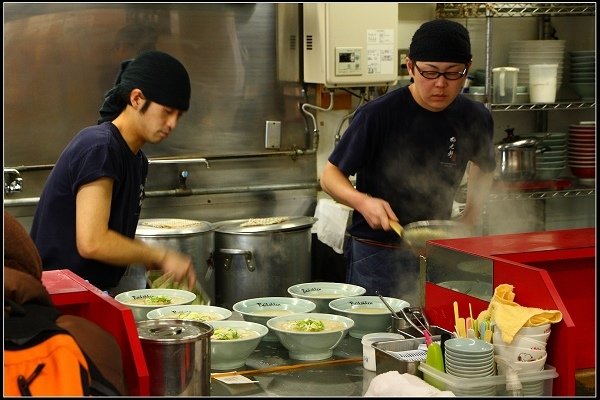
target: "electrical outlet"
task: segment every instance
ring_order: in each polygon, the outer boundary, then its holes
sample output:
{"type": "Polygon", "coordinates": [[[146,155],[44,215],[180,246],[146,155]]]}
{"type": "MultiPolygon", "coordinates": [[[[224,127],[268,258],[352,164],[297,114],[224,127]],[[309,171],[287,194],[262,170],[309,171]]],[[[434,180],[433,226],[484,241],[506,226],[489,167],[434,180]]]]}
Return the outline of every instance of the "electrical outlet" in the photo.
{"type": "Polygon", "coordinates": [[[281,121],[266,121],[265,134],[265,149],[280,149],[281,143],[281,121]]]}

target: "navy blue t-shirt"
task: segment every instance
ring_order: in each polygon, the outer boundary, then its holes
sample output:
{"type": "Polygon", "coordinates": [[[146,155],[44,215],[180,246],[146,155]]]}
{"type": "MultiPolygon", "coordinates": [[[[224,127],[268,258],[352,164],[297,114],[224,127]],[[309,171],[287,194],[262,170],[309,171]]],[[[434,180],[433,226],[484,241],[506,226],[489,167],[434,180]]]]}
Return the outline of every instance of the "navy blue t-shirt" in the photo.
{"type": "Polygon", "coordinates": [[[117,128],[110,121],[98,125],[85,128],[76,135],[63,151],[47,179],[35,213],[30,233],[41,255],[44,270],[69,269],[103,291],[116,286],[124,273],[125,268],[102,263],[94,260],[82,258],[77,251],[75,230],[76,202],[76,195],[81,186],[103,177],[110,178],[114,180],[109,221],[109,228],[131,238],[135,236],[144,194],[144,187],[148,171],[148,159],[141,150],[137,154],[133,154],[117,128]]]}
{"type": "MultiPolygon", "coordinates": [[[[356,187],[358,191],[387,200],[403,225],[419,220],[447,219],[451,217],[453,201],[469,160],[477,164],[483,171],[490,172],[495,169],[495,155],[493,141],[493,121],[490,113],[483,104],[459,95],[445,110],[438,112],[429,111],[417,104],[406,85],[366,104],[360,108],[328,160],[349,176],[356,174],[356,187]]],[[[351,235],[367,239],[390,243],[400,241],[394,232],[371,229],[360,212],[354,211],[351,225],[348,230],[351,235]]]]}

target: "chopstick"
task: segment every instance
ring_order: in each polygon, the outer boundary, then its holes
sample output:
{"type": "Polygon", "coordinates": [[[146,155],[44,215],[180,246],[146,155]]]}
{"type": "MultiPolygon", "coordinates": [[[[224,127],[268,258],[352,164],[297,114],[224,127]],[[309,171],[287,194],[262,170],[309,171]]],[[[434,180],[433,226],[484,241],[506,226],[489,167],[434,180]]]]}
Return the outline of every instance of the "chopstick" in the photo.
{"type": "Polygon", "coordinates": [[[363,357],[353,357],[355,358],[342,359],[300,364],[276,366],[259,369],[240,371],[235,371],[219,373],[212,373],[210,378],[214,378],[238,375],[256,375],[274,372],[280,372],[284,371],[323,366],[346,364],[361,362],[363,361],[363,357]]]}

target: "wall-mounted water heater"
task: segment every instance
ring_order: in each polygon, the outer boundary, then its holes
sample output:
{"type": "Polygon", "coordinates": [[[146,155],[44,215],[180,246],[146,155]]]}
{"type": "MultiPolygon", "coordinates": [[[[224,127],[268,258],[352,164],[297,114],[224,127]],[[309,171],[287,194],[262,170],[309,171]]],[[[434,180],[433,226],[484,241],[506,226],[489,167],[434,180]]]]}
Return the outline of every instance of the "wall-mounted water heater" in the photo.
{"type": "Polygon", "coordinates": [[[322,84],[328,87],[344,87],[375,86],[395,83],[398,77],[397,47],[398,3],[303,3],[303,65],[305,82],[322,84]]]}

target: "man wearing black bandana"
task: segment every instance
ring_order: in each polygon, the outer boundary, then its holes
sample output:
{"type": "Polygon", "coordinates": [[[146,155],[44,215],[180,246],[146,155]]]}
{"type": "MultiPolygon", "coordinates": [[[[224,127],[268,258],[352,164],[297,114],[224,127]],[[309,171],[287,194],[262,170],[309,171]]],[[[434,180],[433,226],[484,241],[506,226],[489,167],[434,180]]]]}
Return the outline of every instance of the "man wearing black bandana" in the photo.
{"type": "Polygon", "coordinates": [[[337,201],[354,209],[344,248],[347,265],[346,282],[366,287],[368,295],[379,294],[404,299],[414,306],[420,306],[423,288],[419,286],[419,261],[415,254],[390,227],[390,220],[399,221],[401,225],[424,220],[447,220],[451,218],[454,198],[468,164],[467,204],[460,220],[472,226],[477,224],[492,181],[495,164],[492,116],[482,103],[474,102],[461,94],[472,60],[469,32],[461,24],[448,20],[434,20],[425,23],[415,32],[409,50],[407,65],[412,83],[369,102],[358,110],[341,140],[331,154],[321,176],[321,187],[337,201]],[[349,179],[350,175],[356,175],[356,188],[349,179]]]}
{"type": "Polygon", "coordinates": [[[159,143],[173,133],[181,116],[189,107],[191,89],[189,76],[181,62],[166,53],[152,50],[141,53],[137,58],[123,62],[115,85],[105,96],[97,125],[84,128],[69,143],[57,161],[46,182],[34,217],[30,234],[39,250],[45,270],[69,269],[100,289],[109,292],[116,287],[129,264],[144,264],[150,269],[159,269],[174,275],[175,281],[185,283],[190,289],[194,287],[196,279],[191,257],[179,252],[149,245],[135,238],[148,170],[148,160],[141,147],[147,143],[159,143]]]}

